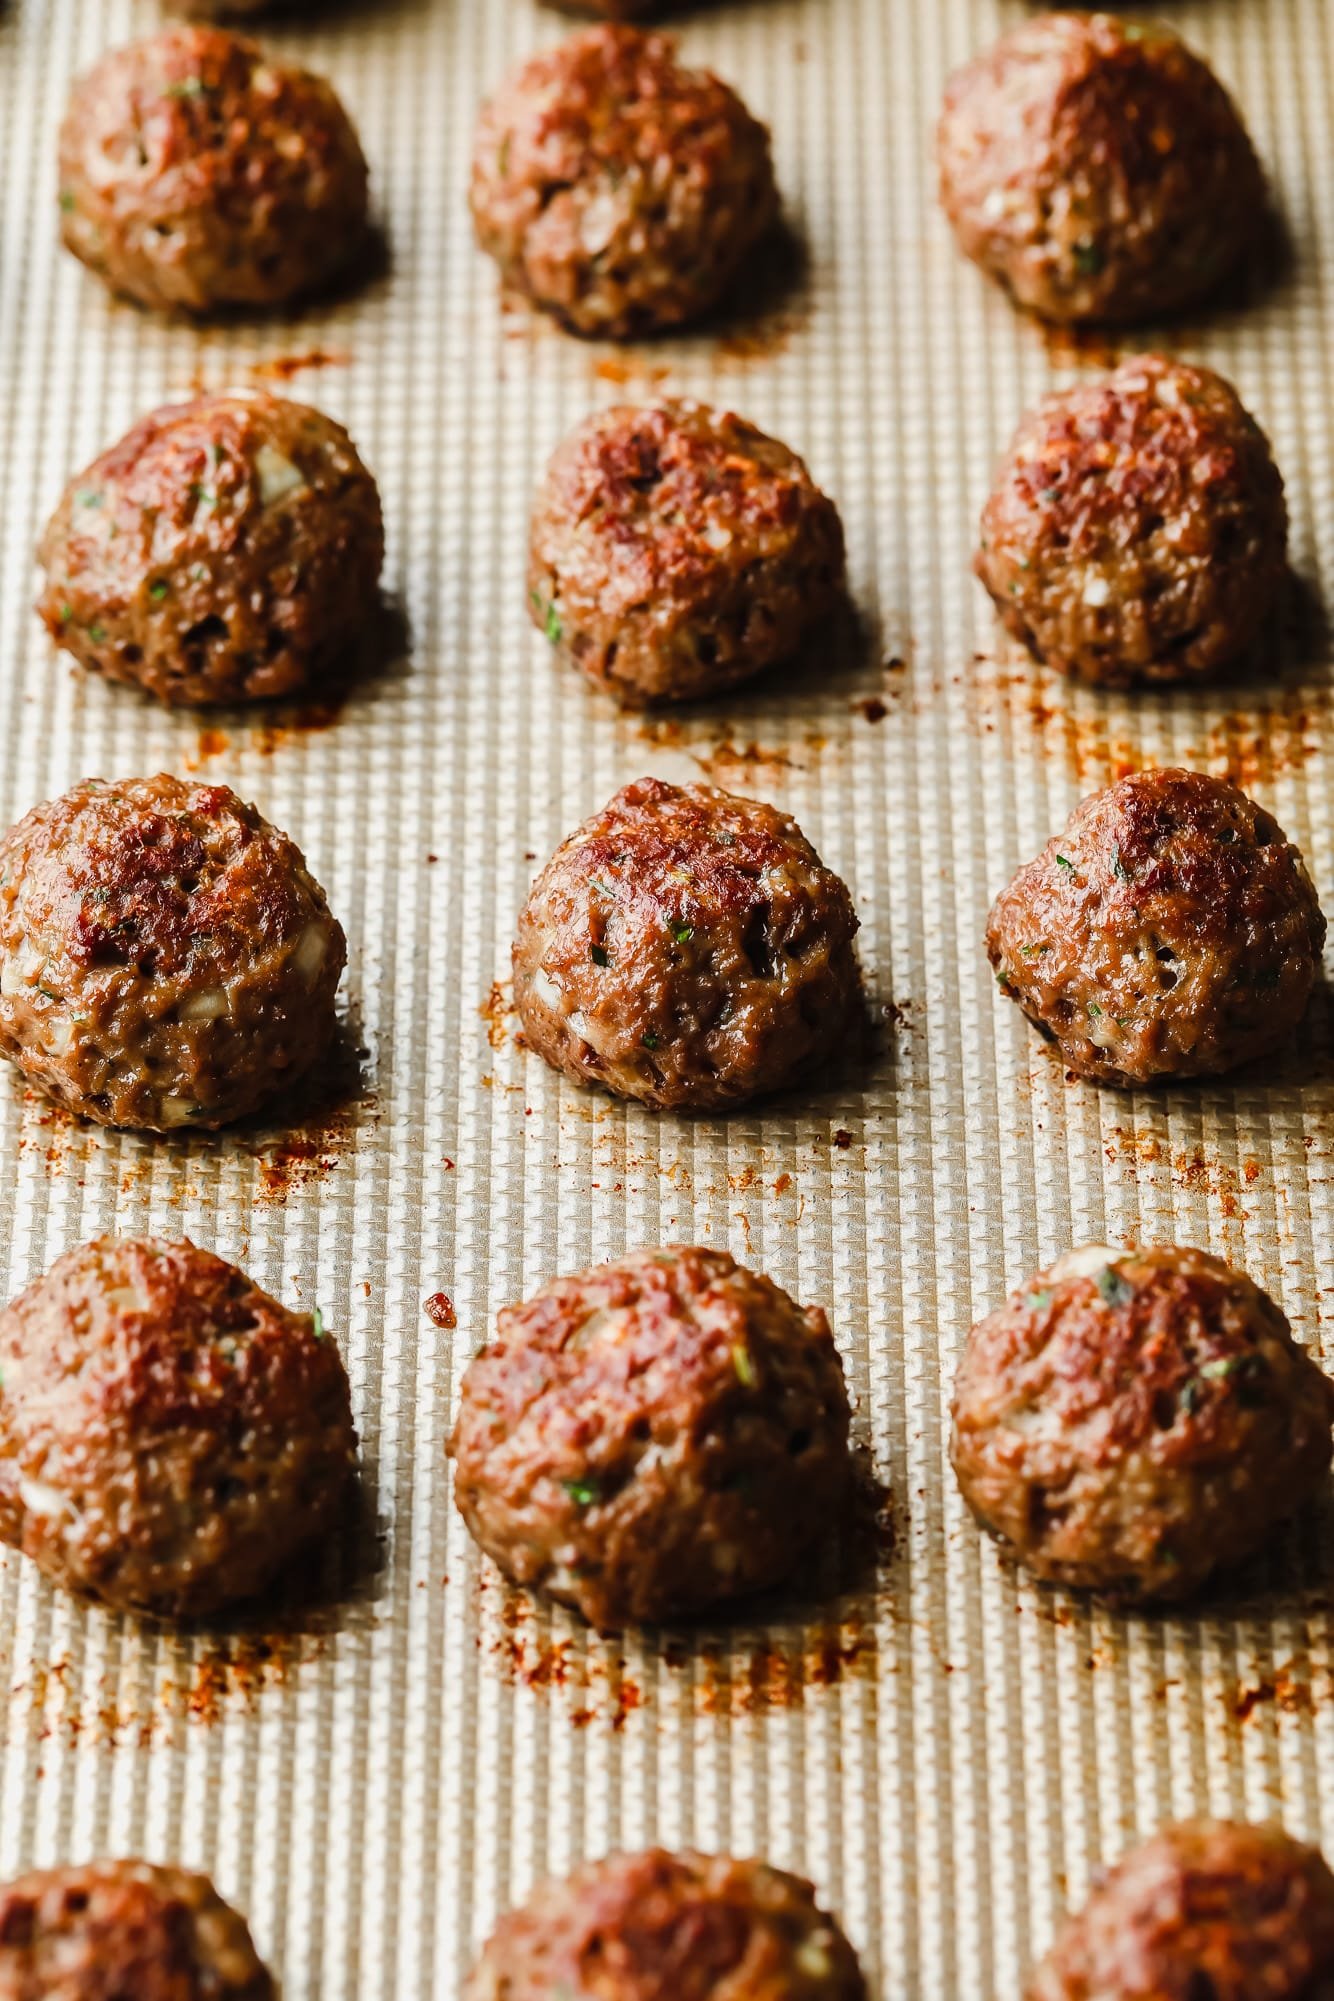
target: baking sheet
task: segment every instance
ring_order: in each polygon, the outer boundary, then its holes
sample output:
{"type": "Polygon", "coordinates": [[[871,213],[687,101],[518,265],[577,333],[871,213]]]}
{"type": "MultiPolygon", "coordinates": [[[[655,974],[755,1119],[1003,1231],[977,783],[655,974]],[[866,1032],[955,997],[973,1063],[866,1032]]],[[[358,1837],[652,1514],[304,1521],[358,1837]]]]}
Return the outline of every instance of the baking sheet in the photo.
{"type": "Polygon", "coordinates": [[[231,783],[301,841],[350,937],[348,1051],[334,1088],[297,1129],[155,1143],[88,1130],[0,1082],[0,1278],[10,1291],[99,1230],[189,1232],[290,1301],[318,1302],[348,1355],[365,1455],[364,1512],[304,1591],[221,1633],[167,1634],[70,1605],[13,1555],[0,1560],[0,1869],[134,1850],[207,1867],[246,1912],[291,2001],[450,1996],[495,1915],[543,1871],[650,1838],[758,1853],[813,1874],[863,1952],[884,2001],[1018,1996],[1023,1970],[1097,1860],[1181,1811],[1273,1815],[1334,1849],[1333,1511],[1326,1506],[1206,1617],[1128,1622],[1016,1581],[967,1521],[944,1462],[948,1381],[966,1327],[1024,1273],[1076,1239],[1196,1241],[1246,1265],[1319,1348],[1334,1298],[1334,1040],[1323,993],[1292,1056],[1262,1078],[1126,1098],[1068,1082],[995,994],[979,941],[989,897],[1084,792],[1133,763],[1177,758],[1233,772],[1275,810],[1332,896],[1329,644],[1319,607],[1334,585],[1334,40],[1327,0],[1196,0],[1170,16],[1238,87],[1286,215],[1290,254],[1269,285],[1154,338],[1223,368],[1264,422],[1288,479],[1297,590],[1275,632],[1272,682],[1127,701],[1070,689],[1001,644],[966,564],[993,460],[1027,402],[1111,355],[1023,323],[955,252],[933,201],[929,133],[947,69],[1029,10],[1012,0],[733,0],[682,22],[687,53],[717,66],[770,122],[795,242],[748,319],[628,351],[578,343],[498,299],[492,268],[472,248],[463,192],[476,102],[512,61],[565,28],[523,0],[344,0],[270,39],[333,77],[361,126],[388,245],[385,269],[335,309],[201,333],[115,304],[56,247],[54,135],[71,73],[160,18],[146,0],[10,0],[0,19],[0,803],[5,821],[85,774],[193,770],[231,783]],[[804,1589],[735,1626],[616,1646],[511,1592],[477,1558],[450,1506],[443,1451],[461,1367],[501,1306],[559,1270],[662,1238],[723,1244],[831,1311],[893,1524],[804,1589]],[[538,861],[618,785],[646,772],[711,778],[789,807],[854,890],[879,1033],[843,1077],[726,1122],[660,1119],[572,1089],[516,1044],[505,979],[513,918],[538,861]],[[52,654],[31,611],[33,542],[66,477],[152,404],[192,388],[258,380],[319,403],[347,422],[383,489],[399,642],[345,707],[189,718],[81,677],[52,654]],[[843,508],[861,628],[803,673],[670,724],[621,717],[550,664],[523,603],[526,496],[556,438],[585,408],[672,389],[725,401],[798,447],[843,508]],[[458,1325],[437,1328],[421,1302],[442,1290],[458,1325]]]}

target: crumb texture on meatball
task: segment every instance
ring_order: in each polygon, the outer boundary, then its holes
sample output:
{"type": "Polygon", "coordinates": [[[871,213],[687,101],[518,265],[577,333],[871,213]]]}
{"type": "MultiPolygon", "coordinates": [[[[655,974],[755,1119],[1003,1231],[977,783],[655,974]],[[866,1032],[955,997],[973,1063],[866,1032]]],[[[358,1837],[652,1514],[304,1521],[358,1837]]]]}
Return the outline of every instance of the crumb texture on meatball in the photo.
{"type": "Polygon", "coordinates": [[[625,26],[600,24],[531,59],[503,83],[480,115],[472,168],[471,207],[479,243],[499,264],[503,279],[580,334],[625,338],[695,319],[716,304],[779,209],[766,130],[747,110],[732,89],[710,73],[681,66],[672,39],[625,26]]]}
{"type": "Polygon", "coordinates": [[[104,1124],[168,1132],[186,1126],[214,1128],[245,1116],[306,1073],[329,1047],[335,1025],[334,998],[346,957],[345,938],[297,846],[227,788],[161,776],[113,782],[91,779],[33,810],[0,840],[0,1048],[34,1084],[81,1115],[104,1124]]]}
{"type": "Polygon", "coordinates": [[[274,306],[325,287],[362,251],[366,234],[368,174],[356,133],[331,85],[308,72],[272,61],[254,42],[220,28],[178,24],[106,56],[76,84],[61,131],[59,161],[63,240],[68,248],[115,290],[151,307],[205,314],[223,309],[274,306]]]}
{"type": "Polygon", "coordinates": [[[991,908],[986,946],[1003,995],[1016,1001],[1076,1073],[1101,1083],[1129,1087],[1170,1078],[1219,1074],[1278,1048],[1303,1017],[1319,966],[1327,927],[1301,856],[1268,813],[1225,779],[1191,771],[1150,769],[1133,774],[1083,801],[1038,858],[1021,869],[991,908]]]}
{"type": "Polygon", "coordinates": [[[66,1254],[0,1314],[0,1539],[30,1557],[53,1581],[117,1609],[180,1617],[210,1614],[260,1592],[336,1518],[356,1462],[347,1371],[320,1317],[290,1312],[227,1262],[184,1241],[101,1238],[66,1254]]]}
{"type": "Polygon", "coordinates": [[[854,1951],[837,1923],[819,1907],[811,1883],[761,1862],[657,1849],[611,1857],[539,1886],[526,1905],[502,1917],[465,1986],[464,2001],[549,2001],[553,1995],[596,1995],[599,2001],[865,2001],[866,1989],[854,1951]]]}
{"type": "Polygon", "coordinates": [[[1102,381],[1080,384],[1045,401],[1022,422],[983,514],[976,570],[1009,630],[1043,661],[1096,684],[1197,679],[1213,674],[1248,650],[1272,608],[1285,573],[1287,520],[1283,484],[1264,436],[1230,385],[1212,371],[1154,355],[1130,358],[1102,381]]]}
{"type": "Polygon", "coordinates": [[[1133,322],[1171,313],[1207,295],[1247,251],[1262,227],[1267,204],[1263,173],[1234,102],[1206,64],[1168,29],[1098,13],[1045,12],[1024,22],[950,78],[938,139],[942,203],[965,253],[1008,287],[1019,304],[1053,321],[1133,322]]]}
{"type": "Polygon", "coordinates": [[[850,1413],[841,1362],[823,1310],[799,1308],[778,1286],[718,1251],[673,1247],[642,1252],[550,1284],[526,1302],[500,1313],[495,1339],[468,1366],[452,1440],[456,1503],[481,1547],[515,1580],[564,1600],[600,1629],[686,1616],[719,1601],[776,1585],[835,1526],[848,1491],[850,1413]]]}
{"type": "Polygon", "coordinates": [[[529,598],[532,616],[563,658],[629,706],[709,696],[792,656],[807,633],[830,617],[840,598],[844,566],[843,532],[837,511],[790,449],[731,414],[679,400],[654,408],[613,407],[580,425],[555,452],[535,507],[530,543],[529,598]]]}
{"type": "Polygon", "coordinates": [[[1119,1253],[1105,1246],[1086,1246],[1031,1279],[971,1331],[958,1373],[953,1402],[952,1462],[964,1496],[980,1522],[1040,1579],[1134,1602],[1182,1600],[1199,1591],[1217,1570],[1237,1565],[1263,1547],[1279,1525],[1313,1496],[1331,1465],[1334,1385],[1296,1342],[1278,1305],[1248,1278],[1206,1252],[1174,1246],[1119,1253]]]}

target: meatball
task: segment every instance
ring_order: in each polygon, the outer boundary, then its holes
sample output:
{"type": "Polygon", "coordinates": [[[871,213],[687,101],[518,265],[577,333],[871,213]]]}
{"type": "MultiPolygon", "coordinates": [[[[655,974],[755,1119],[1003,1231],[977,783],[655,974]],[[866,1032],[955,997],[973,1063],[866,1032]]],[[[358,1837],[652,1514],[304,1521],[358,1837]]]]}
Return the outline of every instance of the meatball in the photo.
{"type": "Polygon", "coordinates": [[[504,279],[579,334],[626,338],[696,319],[719,301],[747,254],[774,221],[778,207],[767,133],[726,84],[707,72],[681,68],[671,38],[604,24],[579,34],[523,65],[483,108],[472,170],[471,205],[479,243],[498,262],[504,279]]]}
{"type": "Polygon", "coordinates": [[[1049,1957],[1029,1983],[1028,2001],[1202,2001],[1317,2001],[1334,1990],[1334,1877],[1318,1851],[1295,1840],[1278,1828],[1201,1820],[1168,1827],[1100,1876],[1085,1910],[1066,1922],[1049,1957]]]}
{"type": "Polygon", "coordinates": [[[1095,683],[1192,680],[1210,675],[1246,651],[1273,605],[1285,572],[1287,518],[1282,481],[1264,436],[1229,384],[1209,370],[1146,354],[1128,361],[1101,382],[1081,384],[1049,399],[1024,419],[984,512],[975,567],[1009,631],[1051,665],[1095,683]]]}
{"type": "Polygon", "coordinates": [[[1250,247],[1264,223],[1267,201],[1263,175],[1236,106],[1209,68],[1169,30],[1098,13],[1050,12],[1024,23],[955,74],[948,86],[938,145],[943,205],[965,253],[1008,287],[1019,304],[1055,322],[1132,322],[1169,314],[1205,296],[1250,247]]]}
{"type": "Polygon", "coordinates": [[[849,1489],[849,1406],[840,1359],[823,1310],[799,1308],[777,1285],[715,1250],[674,1247],[636,1252],[615,1263],[551,1282],[527,1302],[500,1313],[495,1339],[474,1358],[465,1375],[449,1452],[455,1464],[455,1501],[477,1542],[513,1579],[571,1604],[598,1629],[678,1618],[781,1581],[836,1520],[849,1489]]]}
{"type": "Polygon", "coordinates": [[[581,425],[556,451],[536,505],[531,532],[529,579],[531,614],[564,658],[628,706],[710,695],[792,656],[810,630],[827,621],[841,597],[845,550],[839,514],[794,453],[739,418],[693,403],[673,402],[656,409],[613,408],[581,425]]]}
{"type": "Polygon", "coordinates": [[[1219,1074],[1277,1048],[1301,1020],[1318,970],[1327,927],[1301,856],[1267,812],[1225,779],[1177,768],[1133,773],[1083,801],[1041,855],[1019,871],[991,908],[985,942],[1001,991],[1019,1004],[1075,1073],[1103,1084],[1130,1087],[1174,1078],[1219,1074]]]}
{"type": "Polygon", "coordinates": [[[222,30],[181,24],[106,56],[76,85],[59,139],[62,230],[65,245],[114,289],[147,306],[205,314],[221,309],[276,306],[324,287],[357,256],[367,233],[367,167],[355,132],[333,89],[320,77],[270,61],[255,43],[222,30]]]}
{"type": "Polygon", "coordinates": [[[513,953],[515,1001],[530,1043],[547,1061],[573,1079],[660,1108],[706,1111],[783,1088],[833,1053],[854,1016],[861,988],[852,943],[858,924],[847,888],[821,861],[794,821],[769,805],[703,786],[678,787],[648,778],[627,786],[564,842],[537,880],[521,913],[513,953]]]}
{"type": "Polygon", "coordinates": [[[343,428],[316,410],[268,394],[211,396],[157,410],[69,484],[38,552],[47,578],[37,609],[55,640],[86,667],[180,705],[276,697],[327,685],[375,611],[384,545],[379,492],[343,428]]]}
{"type": "Polygon", "coordinates": [[[979,1521],[1039,1578],[1133,1602],[1182,1600],[1199,1591],[1217,1569],[1238,1564],[1268,1542],[1276,1526],[1306,1502],[1325,1478],[1334,1452],[1334,1386],[1299,1345],[1277,1305],[1249,1279],[1203,1251],[1173,1247],[1123,1253],[1096,1244],[1071,1252],[1021,1287],[970,1332],[954,1389],[951,1458],[963,1495],[979,1521]]]}
{"type": "Polygon", "coordinates": [[[133,1995],[135,2001],[270,2001],[276,1992],[273,1980],[257,1956],[245,1920],[220,1897],[207,1877],[176,1867],[160,1867],[140,1860],[116,1859],[28,1872],[0,1889],[0,2001],[112,2001],[133,1995]]]}
{"type": "Polygon", "coordinates": [[[67,1253],[0,1314],[0,1540],[24,1552],[51,1580],[117,1609],[177,1618],[209,1614],[259,1593],[332,1522],[344,1498],[357,1456],[347,1374],[320,1315],[291,1313],[227,1262],[187,1242],[102,1238],[67,1253]]]}
{"type": "Polygon", "coordinates": [[[162,776],[113,783],[92,778],[33,810],[0,840],[0,1048],[33,1083],[83,1116],[108,1125],[163,1131],[184,1127],[215,1128],[243,1117],[304,1074],[327,1050],[335,1025],[334,998],[346,957],[345,937],[297,846],[227,788],[162,776]]]}
{"type": "Polygon", "coordinates": [[[464,1987],[464,2001],[548,2001],[551,1996],[597,1995],[599,2001],[863,2001],[867,1991],[853,1949],[835,1921],[818,1906],[812,1884],[761,1862],[657,1849],[638,1854],[616,1855],[582,1867],[565,1880],[541,1883],[526,1905],[501,1919],[464,1987]]]}

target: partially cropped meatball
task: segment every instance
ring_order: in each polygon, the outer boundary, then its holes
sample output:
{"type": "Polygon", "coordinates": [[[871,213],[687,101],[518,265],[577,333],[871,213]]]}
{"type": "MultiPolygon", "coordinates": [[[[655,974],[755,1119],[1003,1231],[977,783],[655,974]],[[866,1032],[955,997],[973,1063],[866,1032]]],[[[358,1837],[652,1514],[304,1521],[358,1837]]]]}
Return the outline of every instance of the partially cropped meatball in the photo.
{"type": "Polygon", "coordinates": [[[45,533],[39,554],[47,578],[37,609],[55,640],[86,667],[182,706],[273,697],[328,687],[375,611],[384,544],[379,493],[345,429],[318,411],[268,394],[209,396],[153,412],[70,483],[45,533]]]}
{"type": "Polygon", "coordinates": [[[1287,520],[1282,481],[1263,434],[1228,383],[1209,370],[1149,354],[1129,360],[1102,381],[1078,385],[1047,400],[1022,422],[984,512],[975,567],[1009,631],[1044,661],[1093,683],[1194,680],[1213,674],[1247,650],[1273,605],[1285,572],[1287,520]]]}
{"type": "Polygon", "coordinates": [[[1170,1826],[1100,1875],[1086,1908],[1065,1922],[1051,1953],[1028,1985],[1028,2001],[1205,2001],[1322,2001],[1334,1991],[1334,1877],[1319,1852],[1274,1827],[1197,1820],[1170,1826]]]}
{"type": "Polygon", "coordinates": [[[788,1085],[832,1053],[852,1020],[860,991],[852,940],[859,925],[845,884],[825,867],[794,821],[766,804],[703,786],[680,787],[648,778],[626,787],[564,842],[537,880],[521,913],[513,953],[515,1001],[530,1043],[550,1064],[574,1079],[659,1108],[701,1110],[735,1104],[788,1085]]]}
{"type": "Polygon", "coordinates": [[[296,845],[224,786],[195,784],[166,775],[115,783],[91,779],[33,810],[0,840],[0,1048],[32,1082],[82,1116],[104,1124],[158,1131],[218,1127],[247,1115],[308,1071],[329,1046],[335,1023],[334,998],[346,957],[345,937],[296,845]]]}
{"type": "Polygon", "coordinates": [[[503,279],[578,333],[624,339],[698,318],[722,298],[746,256],[778,214],[767,132],[729,87],[710,73],[681,67],[671,38],[606,24],[588,30],[533,58],[508,79],[482,111],[473,159],[471,201],[478,241],[500,266],[503,279]]]}
{"type": "Polygon", "coordinates": [[[102,1238],[67,1253],[0,1314],[0,1540],[22,1551],[53,1581],[117,1609],[174,1617],[211,1614],[260,1592],[332,1522],[344,1499],[357,1456],[347,1374],[319,1313],[291,1313],[225,1261],[184,1241],[102,1238]]]}
{"type": "Polygon", "coordinates": [[[501,1919],[464,1987],[464,2001],[551,2001],[551,1997],[595,1995],[598,2001],[864,2001],[866,1989],[853,1949],[833,1918],[819,1907],[812,1884],[761,1862],[657,1849],[638,1854],[616,1855],[582,1867],[568,1878],[541,1884],[524,1906],[501,1919]]]}
{"type": "Polygon", "coordinates": [[[1008,287],[1019,304],[1054,322],[1133,322],[1169,314],[1205,296],[1250,247],[1265,222],[1267,202],[1263,175],[1236,106],[1208,66],[1169,30],[1100,13],[1049,12],[1023,23],[955,74],[948,85],[938,144],[943,205],[965,253],[1008,287]]]}
{"type": "Polygon", "coordinates": [[[1096,1244],[1072,1251],[1022,1286],[970,1332],[954,1389],[951,1458],[963,1495],[980,1522],[1038,1578],[1135,1602],[1182,1600],[1197,1592],[1219,1569],[1235,1566],[1268,1543],[1277,1525],[1308,1501],[1327,1475],[1334,1449],[1334,1385],[1293,1337],[1282,1311],[1254,1282],[1204,1251],[1169,1247],[1122,1253],[1096,1244]]]}
{"type": "Polygon", "coordinates": [[[116,291],[151,307],[207,314],[221,309],[276,306],[325,287],[363,250],[367,219],[367,167],[354,129],[333,89],[321,77],[270,60],[255,43],[220,29],[180,24],[104,57],[76,86],[59,137],[62,232],[66,246],[116,291]]]}
{"type": "Polygon", "coordinates": [[[628,706],[701,697],[726,689],[792,656],[808,633],[828,620],[839,600],[845,564],[839,514],[794,453],[739,418],[694,403],[674,402],[654,409],[614,408],[586,421],[557,448],[536,503],[530,535],[529,596],[533,618],[565,659],[628,706]]]}
{"type": "Polygon", "coordinates": [[[849,1486],[849,1406],[840,1359],[823,1310],[801,1308],[773,1282],[714,1250],[675,1247],[641,1252],[548,1285],[526,1302],[500,1313],[495,1339],[474,1358],[466,1373],[450,1451],[455,1467],[455,1500],[475,1539],[509,1576],[573,1606],[598,1629],[678,1618],[779,1583],[836,1522],[849,1486]]]}
{"type": "Polygon", "coordinates": [[[1036,860],[1021,868],[990,910],[985,943],[1001,989],[1057,1047],[1070,1069],[1099,1083],[1128,1087],[1170,1079],[1221,1073],[1276,1049],[1303,1017],[1319,966],[1327,926],[1300,854],[1267,812],[1227,780],[1177,768],[1134,773],[1084,800],[1036,860]]]}

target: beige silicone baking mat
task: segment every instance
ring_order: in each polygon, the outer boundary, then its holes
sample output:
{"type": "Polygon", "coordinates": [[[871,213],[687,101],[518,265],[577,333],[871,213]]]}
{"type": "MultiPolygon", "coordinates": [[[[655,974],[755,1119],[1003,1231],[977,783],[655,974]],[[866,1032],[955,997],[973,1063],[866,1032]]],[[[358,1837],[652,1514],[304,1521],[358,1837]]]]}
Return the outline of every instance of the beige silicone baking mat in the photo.
{"type": "Polygon", "coordinates": [[[323,1314],[347,1352],[364,1452],[363,1517],[289,1603],[220,1634],[161,1633],[72,1605],[12,1555],[0,1562],[0,1869],[120,1851],[203,1865],[247,1912],[292,2001],[450,1997],[496,1914],[544,1871],[650,1839],[759,1853],[812,1874],[864,1953],[881,2001],[1010,1998],[1095,1863],[1175,1812],[1274,1815],[1334,1848],[1334,1507],[1283,1538],[1212,1617],[1128,1622],[1015,1581],[965,1517],[944,1461],[949,1376],[965,1329],[1021,1275],[1074,1240],[1184,1238],[1244,1263],[1334,1361],[1334,1028],[1323,994],[1294,1053],[1265,1078],[1127,1097],[1068,1082],[997,996],[979,942],[989,897],[1084,792],[1137,762],[1182,759],[1236,775],[1274,809],[1334,899],[1334,684],[1321,601],[1334,599],[1334,22],[1328,0],[1198,0],[1171,15],[1237,88],[1276,185],[1290,241],[1269,283],[1159,337],[1226,370],[1268,429],[1289,483],[1295,586],[1261,683],[1124,703],[1073,690],[1000,645],[967,563],[992,460],[1028,401],[1110,356],[1023,322],[955,253],[932,197],[931,127],[947,69],[1027,12],[1018,0],[723,0],[682,22],[685,49],[733,78],[771,126],[793,237],[744,317],[689,339],[623,350],[579,343],[498,299],[492,268],[472,249],[464,193],[476,104],[509,64],[565,26],[526,0],[347,0],[273,42],[333,76],[361,126],[387,242],[383,271],[332,311],[202,333],[115,304],[56,247],[55,131],[71,73],[159,19],[150,0],[5,0],[0,29],[0,818],[90,773],[193,772],[230,782],[302,842],[350,936],[348,1058],[295,1130],[154,1143],[80,1128],[0,1078],[0,1281],[15,1290],[68,1246],[101,1230],[187,1232],[323,1314]],[[503,1587],[453,1515],[443,1449],[462,1366],[502,1306],[550,1275],[652,1241],[723,1244],[832,1313],[890,1519],[776,1611],[692,1635],[604,1642],[503,1587]],[[854,891],[878,1034],[833,1083],[721,1122],[655,1118],[560,1083],[516,1041],[505,981],[513,919],[535,866],[582,816],[643,772],[716,781],[789,807],[854,891]],[[382,485],[399,637],[380,674],[342,707],[190,719],[80,676],[53,654],[32,613],[34,540],[66,477],[149,406],[195,387],[269,380],[345,419],[382,485]],[[780,682],[671,724],[624,718],[550,663],[525,614],[525,510],[532,481],[559,435],[589,407],[672,388],[727,402],[798,447],[843,508],[861,629],[780,682]],[[437,1292],[454,1304],[452,1329],[422,1310],[437,1292]]]}

